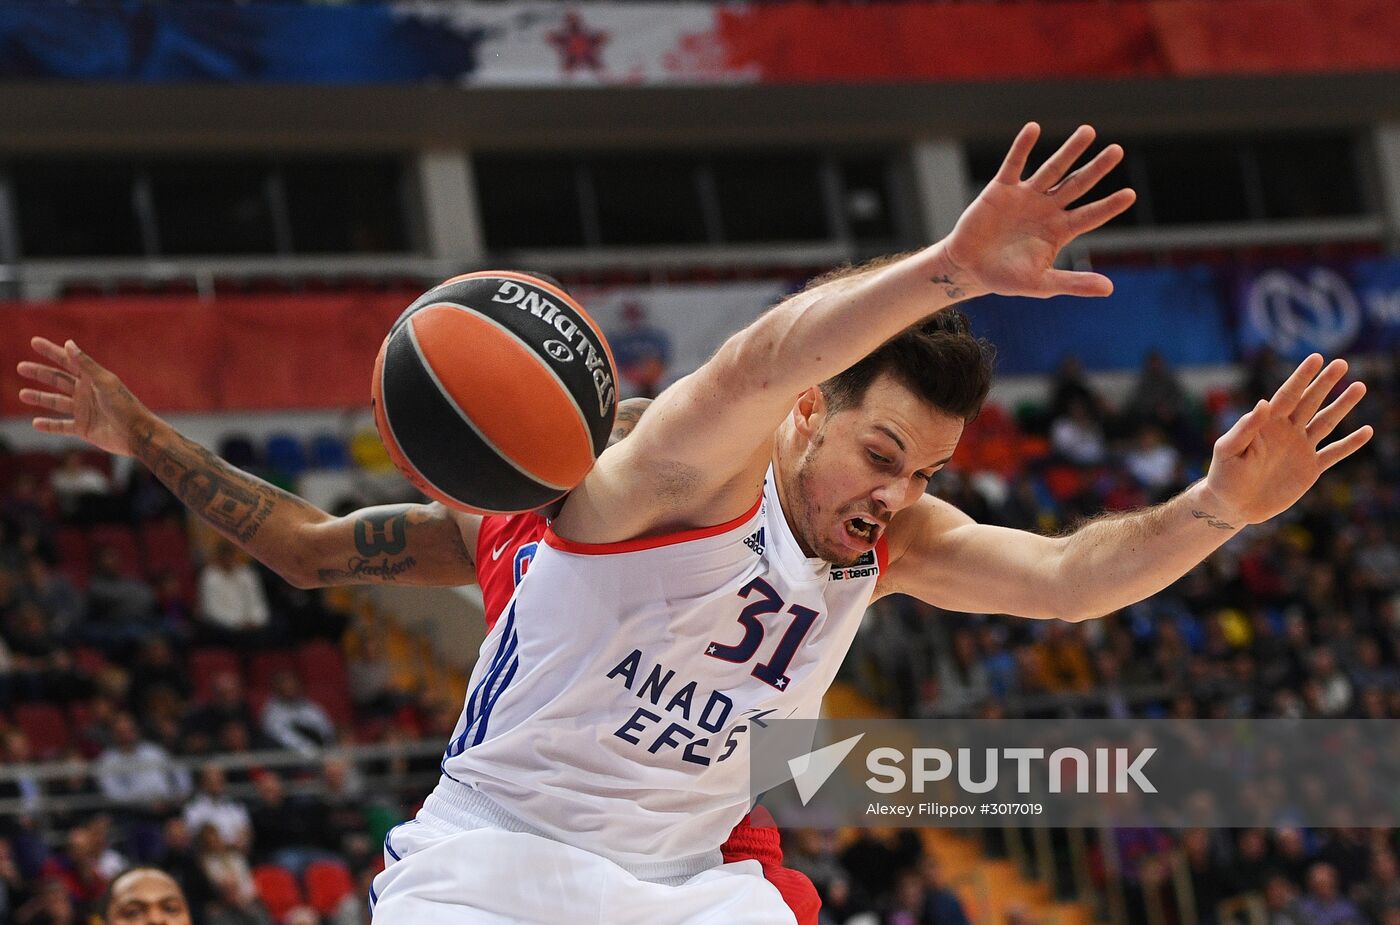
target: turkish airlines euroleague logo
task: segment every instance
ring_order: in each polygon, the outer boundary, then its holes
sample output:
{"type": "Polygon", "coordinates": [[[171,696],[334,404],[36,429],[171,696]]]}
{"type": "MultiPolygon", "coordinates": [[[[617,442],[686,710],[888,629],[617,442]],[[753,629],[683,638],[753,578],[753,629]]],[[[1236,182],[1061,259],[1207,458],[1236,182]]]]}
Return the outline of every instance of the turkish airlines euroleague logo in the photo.
{"type": "Polygon", "coordinates": [[[512,280],[503,280],[492,298],[496,302],[515,306],[522,311],[527,311],[557,332],[560,337],[547,339],[542,345],[547,355],[557,362],[570,363],[580,356],[592,377],[598,397],[600,415],[607,416],[615,400],[616,392],[611,369],[601,345],[595,342],[589,329],[574,319],[572,308],[563,308],[538,289],[512,280]]]}

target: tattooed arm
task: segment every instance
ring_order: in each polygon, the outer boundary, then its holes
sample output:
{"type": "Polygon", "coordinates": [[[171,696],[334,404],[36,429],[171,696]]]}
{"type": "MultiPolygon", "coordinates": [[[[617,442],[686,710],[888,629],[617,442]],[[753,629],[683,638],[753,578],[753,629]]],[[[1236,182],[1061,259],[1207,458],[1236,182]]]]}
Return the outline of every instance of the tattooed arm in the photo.
{"type": "Polygon", "coordinates": [[[337,519],[293,495],[234,467],[184,436],[147,409],[119,379],[70,342],[63,347],[35,337],[31,345],[50,365],[26,361],[18,365],[21,374],[47,388],[22,390],[21,399],[57,416],[36,418],[34,427],[45,432],[77,436],[106,451],[138,458],[188,507],[221,534],[297,587],[390,582],[423,585],[461,585],[476,581],[472,555],[480,518],[448,510],[440,504],[373,507],[337,519]]]}

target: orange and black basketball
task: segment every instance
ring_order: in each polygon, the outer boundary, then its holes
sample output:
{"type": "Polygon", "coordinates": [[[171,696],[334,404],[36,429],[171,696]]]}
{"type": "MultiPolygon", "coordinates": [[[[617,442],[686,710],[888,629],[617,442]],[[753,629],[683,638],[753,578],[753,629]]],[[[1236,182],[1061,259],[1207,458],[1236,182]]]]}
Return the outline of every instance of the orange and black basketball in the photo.
{"type": "Polygon", "coordinates": [[[456,277],[423,294],[395,323],[379,352],[373,377],[373,407],[380,436],[399,470],[425,494],[454,508],[477,513],[513,513],[542,507],[561,497],[582,480],[606,445],[616,408],[616,368],[605,338],[587,313],[562,288],[532,275],[503,271],[482,271],[456,277]]]}

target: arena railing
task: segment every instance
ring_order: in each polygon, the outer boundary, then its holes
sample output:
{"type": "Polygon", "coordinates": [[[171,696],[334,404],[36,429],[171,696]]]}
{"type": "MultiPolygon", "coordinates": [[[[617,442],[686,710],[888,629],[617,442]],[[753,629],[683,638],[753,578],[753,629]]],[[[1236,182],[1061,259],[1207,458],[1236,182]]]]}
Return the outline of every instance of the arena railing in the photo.
{"type": "MultiPolygon", "coordinates": [[[[314,752],[276,750],[177,757],[167,761],[127,764],[123,770],[174,768],[187,780],[197,779],[199,768],[213,764],[228,771],[270,770],[304,772],[318,770],[327,760],[342,759],[358,770],[365,794],[386,795],[420,786],[425,796],[440,777],[437,762],[443,752],[443,742],[436,739],[327,748],[314,752]],[[431,759],[430,769],[415,771],[395,765],[415,759],[431,759]]],[[[42,817],[64,813],[142,809],[145,804],[113,801],[101,793],[55,794],[43,792],[50,785],[81,781],[96,786],[103,768],[96,761],[77,760],[0,765],[0,784],[14,784],[25,780],[40,784],[41,795],[0,800],[0,817],[24,815],[42,817]]],[[[325,792],[320,776],[312,774],[305,779],[284,776],[284,789],[288,796],[313,795],[325,792]]],[[[239,799],[255,796],[255,786],[250,783],[229,783],[227,794],[239,799]]],[[[193,789],[183,795],[182,800],[194,796],[193,789]]]]}

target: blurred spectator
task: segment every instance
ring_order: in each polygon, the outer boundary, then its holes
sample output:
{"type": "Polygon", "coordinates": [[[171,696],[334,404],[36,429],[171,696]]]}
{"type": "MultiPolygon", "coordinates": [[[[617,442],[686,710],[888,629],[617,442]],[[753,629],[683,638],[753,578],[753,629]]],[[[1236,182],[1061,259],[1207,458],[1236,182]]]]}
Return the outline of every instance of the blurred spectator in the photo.
{"type": "Polygon", "coordinates": [[[242,559],[236,547],[221,539],[215,545],[212,559],[201,572],[199,580],[199,633],[204,640],[215,645],[253,645],[264,639],[270,614],[267,600],[256,572],[242,559]]]}
{"type": "Polygon", "coordinates": [[[27,897],[27,892],[9,842],[0,838],[0,921],[7,922],[12,921],[15,912],[24,902],[27,897]]]}
{"type": "Polygon", "coordinates": [[[109,889],[96,911],[103,925],[117,925],[121,923],[139,923],[145,925],[192,925],[190,906],[179,883],[166,872],[154,867],[137,867],[123,872],[112,881],[109,889]]]}
{"type": "Polygon", "coordinates": [[[934,856],[930,855],[925,857],[922,868],[922,881],[924,892],[923,921],[935,925],[971,925],[960,898],[945,884],[941,867],[934,856]]]}
{"type": "Polygon", "coordinates": [[[110,512],[112,485],[109,477],[88,463],[80,450],[71,450],[64,454],[62,462],[50,475],[49,486],[57,504],[61,516],[68,521],[85,521],[105,518],[110,512]]]}
{"type": "Polygon", "coordinates": [[[281,671],[274,678],[272,695],[267,702],[262,713],[262,730],[278,746],[310,754],[336,742],[335,727],[325,710],[318,704],[303,695],[299,679],[292,671],[281,671]]]}
{"type": "Polygon", "coordinates": [[[1124,462],[1127,469],[1137,482],[1150,492],[1152,501],[1162,500],[1169,490],[1180,487],[1184,480],[1181,474],[1181,460],[1179,451],[1166,441],[1166,437],[1158,426],[1148,425],[1140,430],[1134,445],[1125,453],[1124,462]]]}
{"type": "Polygon", "coordinates": [[[26,592],[48,617],[50,630],[58,639],[69,639],[83,620],[87,606],[82,594],[64,574],[54,570],[41,556],[30,556],[26,563],[26,592]]]}
{"type": "Polygon", "coordinates": [[[318,826],[322,847],[331,851],[344,851],[347,838],[362,832],[366,824],[364,783],[359,774],[345,758],[334,755],[326,758],[322,765],[322,791],[315,799],[313,813],[320,821],[318,826]]]}
{"type": "Polygon", "coordinates": [[[75,905],[86,906],[97,901],[107,886],[108,878],[103,875],[99,865],[103,849],[96,833],[90,825],[77,825],[67,832],[63,851],[53,855],[45,862],[42,875],[46,880],[59,883],[75,905]]]}
{"type": "Polygon", "coordinates": [[[1052,421],[1070,415],[1072,405],[1078,404],[1088,417],[1101,425],[1106,417],[1106,406],[1102,398],[1089,382],[1081,362],[1077,356],[1069,355],[1063,359],[1057,369],[1051,384],[1048,414],[1052,421]]]}
{"type": "Polygon", "coordinates": [[[1063,460],[1079,465],[1096,466],[1104,462],[1106,454],[1106,443],[1101,423],[1092,413],[1089,406],[1083,399],[1070,400],[1064,413],[1053,418],[1050,431],[1051,446],[1063,460]]]}
{"type": "Polygon", "coordinates": [[[1381,847],[1371,855],[1369,877],[1354,888],[1353,893],[1354,900],[1371,920],[1378,922],[1382,920],[1387,909],[1400,908],[1400,865],[1393,850],[1381,847]]]}
{"type": "Polygon", "coordinates": [[[138,579],[123,574],[121,560],[115,548],[104,546],[98,549],[94,559],[94,567],[88,583],[89,619],[102,622],[113,628],[141,625],[154,629],[155,595],[149,586],[138,579]]]}
{"type": "Polygon", "coordinates": [[[132,704],[150,716],[153,709],[150,701],[154,692],[163,691],[174,697],[177,703],[183,702],[189,693],[189,685],[184,664],[168,640],[163,637],[155,636],[142,641],[131,672],[132,680],[130,694],[132,704]]]}
{"type": "Polygon", "coordinates": [[[243,910],[251,903],[256,902],[257,890],[246,856],[234,846],[225,842],[215,825],[207,824],[198,830],[195,837],[197,859],[207,879],[214,887],[216,902],[230,904],[234,910],[243,910]]]}
{"type": "Polygon", "coordinates": [[[191,831],[200,832],[206,825],[215,828],[226,845],[241,852],[248,852],[252,842],[252,827],[249,812],[242,802],[230,798],[227,793],[227,785],[223,769],[220,765],[210,762],[200,768],[196,795],[186,804],[183,814],[186,824],[191,831]]]}
{"type": "Polygon", "coordinates": [[[1350,901],[1339,895],[1338,883],[1336,871],[1330,864],[1316,863],[1307,872],[1307,893],[1296,903],[1300,925],[1368,925],[1360,910],[1350,901]]]}
{"type": "Polygon", "coordinates": [[[95,764],[94,772],[104,796],[115,803],[125,805],[166,805],[177,803],[189,789],[188,774],[173,763],[168,753],[158,745],[141,740],[136,724],[129,714],[121,713],[113,721],[113,745],[101,754],[95,764]]]}
{"type": "Polygon", "coordinates": [[[663,386],[671,356],[670,336],[665,330],[649,323],[646,306],[636,301],[629,301],[622,307],[622,317],[626,326],[623,330],[610,334],[610,342],[620,376],[628,386],[625,397],[655,398],[663,386]]]}
{"type": "Polygon", "coordinates": [[[369,633],[364,636],[358,649],[346,664],[350,698],[358,713],[368,717],[381,717],[393,714],[403,704],[403,699],[393,687],[393,667],[387,655],[382,640],[378,634],[369,633]]]}
{"type": "Polygon", "coordinates": [[[67,700],[82,692],[83,686],[75,678],[70,654],[51,633],[44,612],[36,603],[26,601],[11,611],[0,630],[0,638],[4,641],[7,658],[0,671],[4,676],[0,685],[0,693],[8,686],[10,696],[25,700],[67,700]]]}
{"type": "Polygon", "coordinates": [[[1170,432],[1176,428],[1186,402],[1186,395],[1179,379],[1159,350],[1153,350],[1146,356],[1138,377],[1124,407],[1124,412],[1132,426],[1153,423],[1170,432]]]}
{"type": "Polygon", "coordinates": [[[939,657],[936,674],[939,694],[938,706],[940,710],[962,713],[978,706],[991,695],[991,682],[987,669],[980,656],[976,636],[972,628],[964,627],[953,631],[951,651],[939,657]]]}
{"type": "Polygon", "coordinates": [[[15,925],[75,925],[80,921],[74,902],[62,882],[52,879],[45,879],[39,884],[36,894],[16,911],[13,920],[15,925]]]}
{"type": "Polygon", "coordinates": [[[252,712],[245,699],[243,685],[239,675],[231,672],[222,672],[214,676],[210,684],[211,697],[208,703],[196,708],[187,715],[184,724],[184,732],[187,750],[200,754],[209,751],[225,732],[230,724],[242,727],[244,740],[249,743],[253,742],[256,725],[252,712]]]}
{"type": "Polygon", "coordinates": [[[840,861],[853,877],[874,895],[885,895],[894,888],[897,876],[920,862],[923,854],[923,847],[917,833],[909,829],[886,830],[861,829],[855,839],[840,855],[840,861]]]}
{"type": "Polygon", "coordinates": [[[883,919],[884,925],[934,925],[935,920],[928,918],[926,911],[927,899],[922,878],[914,871],[906,871],[898,876],[892,907],[883,919]]]}
{"type": "Polygon", "coordinates": [[[263,863],[274,863],[293,870],[301,870],[312,861],[329,856],[319,846],[322,841],[320,817],[316,815],[314,802],[302,801],[292,802],[286,796],[282,779],[275,771],[265,770],[255,775],[256,798],[251,807],[250,817],[254,835],[253,844],[256,858],[263,863]]]}
{"type": "Polygon", "coordinates": [[[162,832],[162,851],[156,856],[157,866],[171,875],[180,886],[192,910],[202,910],[207,902],[214,894],[213,888],[196,854],[193,834],[181,815],[175,815],[165,821],[162,832]]]}

